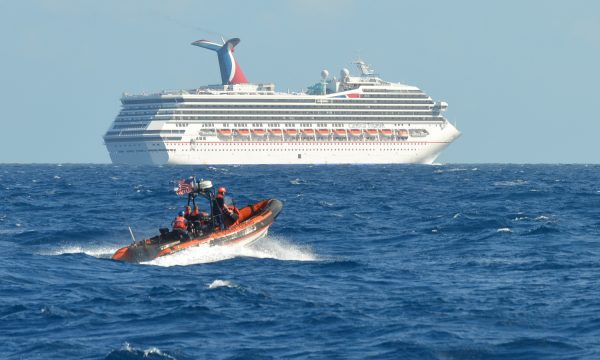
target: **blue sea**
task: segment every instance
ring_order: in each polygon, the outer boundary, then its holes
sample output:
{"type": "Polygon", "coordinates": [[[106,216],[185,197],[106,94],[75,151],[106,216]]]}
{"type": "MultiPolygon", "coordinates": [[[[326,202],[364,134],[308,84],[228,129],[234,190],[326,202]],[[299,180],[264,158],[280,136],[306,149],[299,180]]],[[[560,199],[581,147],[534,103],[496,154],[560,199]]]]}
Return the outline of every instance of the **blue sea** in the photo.
{"type": "Polygon", "coordinates": [[[147,167],[66,165],[0,165],[0,358],[7,359],[386,359],[600,359],[600,165],[555,165],[323,166],[289,166],[147,167]],[[186,201],[172,192],[176,180],[193,175],[226,187],[238,206],[266,198],[279,198],[285,207],[267,237],[247,247],[196,248],[141,265],[111,261],[113,251],[130,243],[129,225],[138,239],[157,234],[159,226],[167,226],[186,201]]]}

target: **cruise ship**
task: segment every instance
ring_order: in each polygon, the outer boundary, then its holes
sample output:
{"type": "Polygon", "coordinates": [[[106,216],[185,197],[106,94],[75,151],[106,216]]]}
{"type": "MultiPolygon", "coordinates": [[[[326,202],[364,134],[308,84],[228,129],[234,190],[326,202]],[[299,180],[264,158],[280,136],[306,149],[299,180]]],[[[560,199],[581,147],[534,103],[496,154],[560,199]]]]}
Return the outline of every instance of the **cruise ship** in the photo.
{"type": "Polygon", "coordinates": [[[342,69],[338,78],[323,70],[319,81],[302,92],[276,92],[274,84],[250,84],[234,56],[234,50],[241,40],[234,38],[220,43],[204,40],[194,41],[193,45],[216,52],[219,61],[222,83],[188,90],[164,91],[152,94],[122,94],[122,108],[104,136],[104,141],[113,163],[123,164],[329,164],[408,163],[431,164],[447,146],[459,136],[461,132],[441,114],[447,109],[447,102],[433,100],[417,87],[382,80],[363,60],[355,61],[359,72],[358,76],[351,75],[348,69],[342,69]]]}

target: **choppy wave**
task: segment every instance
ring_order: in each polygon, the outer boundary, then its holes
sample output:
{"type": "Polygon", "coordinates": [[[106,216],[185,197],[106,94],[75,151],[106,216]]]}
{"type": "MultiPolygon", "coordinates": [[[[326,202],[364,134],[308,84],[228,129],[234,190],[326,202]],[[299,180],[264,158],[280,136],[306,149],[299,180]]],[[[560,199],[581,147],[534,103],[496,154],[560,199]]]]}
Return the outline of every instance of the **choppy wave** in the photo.
{"type": "Polygon", "coordinates": [[[176,360],[176,357],[162,351],[156,347],[150,347],[146,349],[142,349],[131,346],[129,343],[124,343],[120,349],[111,351],[104,359],[107,360],[134,360],[138,359],[149,360],[176,360]]]}
{"type": "Polygon", "coordinates": [[[541,165],[337,166],[241,166],[237,167],[85,165],[48,165],[0,165],[1,198],[0,228],[0,359],[221,359],[278,358],[539,359],[597,359],[600,304],[598,297],[600,220],[598,210],[600,166],[541,165]],[[267,237],[247,246],[193,248],[141,265],[108,260],[115,250],[130,243],[129,225],[139,239],[157,234],[159,227],[167,226],[187,200],[172,193],[175,180],[192,175],[212,180],[215,186],[225,186],[239,205],[277,196],[285,205],[267,237]]]}

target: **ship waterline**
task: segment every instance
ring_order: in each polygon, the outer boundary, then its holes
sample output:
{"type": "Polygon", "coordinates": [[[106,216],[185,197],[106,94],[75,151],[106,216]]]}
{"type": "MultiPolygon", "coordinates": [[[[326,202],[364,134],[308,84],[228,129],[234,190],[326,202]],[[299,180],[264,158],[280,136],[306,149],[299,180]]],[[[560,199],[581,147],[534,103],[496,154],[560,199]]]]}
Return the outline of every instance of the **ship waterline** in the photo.
{"type": "Polygon", "coordinates": [[[228,67],[226,62],[233,58],[232,50],[240,39],[232,39],[221,45],[203,41],[192,43],[216,51],[229,51],[229,57],[219,54],[223,83],[190,90],[165,91],[157,94],[122,95],[122,109],[105,135],[104,140],[113,163],[134,164],[340,164],[363,163],[410,163],[431,164],[460,133],[442,114],[447,108],[446,102],[435,102],[417,87],[381,80],[362,60],[355,63],[361,72],[360,76],[350,76],[349,71],[343,68],[339,79],[329,78],[327,70],[322,72],[322,80],[303,93],[277,93],[273,84],[248,84],[235,60],[228,67]]]}

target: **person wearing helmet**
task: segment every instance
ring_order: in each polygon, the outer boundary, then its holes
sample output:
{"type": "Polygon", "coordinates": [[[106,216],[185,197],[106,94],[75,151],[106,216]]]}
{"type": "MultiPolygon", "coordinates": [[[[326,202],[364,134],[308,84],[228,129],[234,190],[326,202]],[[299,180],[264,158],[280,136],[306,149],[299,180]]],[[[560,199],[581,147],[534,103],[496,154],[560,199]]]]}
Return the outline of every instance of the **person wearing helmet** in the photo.
{"type": "MultiPolygon", "coordinates": [[[[226,190],[224,187],[220,187],[216,196],[216,205],[220,212],[223,216],[223,220],[225,227],[228,227],[235,223],[238,220],[239,216],[236,211],[235,207],[231,206],[231,207],[225,204],[225,198],[226,190]]],[[[219,215],[219,211],[217,211],[217,215],[219,215]]]]}
{"type": "Polygon", "coordinates": [[[185,213],[184,211],[180,211],[177,217],[173,220],[172,224],[173,230],[174,233],[178,233],[180,237],[181,239],[181,237],[189,239],[189,235],[187,231],[187,221],[185,217],[185,213]]]}
{"type": "Polygon", "coordinates": [[[220,187],[216,196],[216,198],[217,204],[220,209],[223,209],[225,206],[225,202],[224,204],[225,198],[226,188],[224,187],[220,187]]]}

